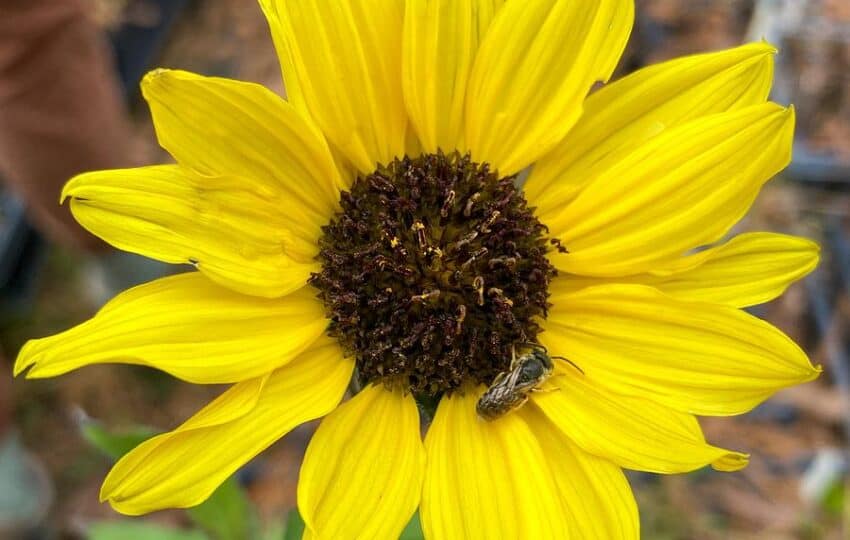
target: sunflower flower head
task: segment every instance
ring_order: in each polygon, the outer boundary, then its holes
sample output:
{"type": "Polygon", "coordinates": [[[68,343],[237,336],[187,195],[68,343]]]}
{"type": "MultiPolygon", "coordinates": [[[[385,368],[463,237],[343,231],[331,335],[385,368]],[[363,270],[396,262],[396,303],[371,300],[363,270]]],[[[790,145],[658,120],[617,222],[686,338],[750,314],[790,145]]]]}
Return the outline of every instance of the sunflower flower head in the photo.
{"type": "Polygon", "coordinates": [[[635,11],[631,0],[260,0],[281,62],[287,100],[256,84],[156,69],[141,83],[160,142],[176,164],[93,172],[72,179],[61,194],[80,224],[117,247],[175,264],[192,264],[194,271],[153,281],[120,294],[89,321],[57,335],[27,342],[14,368],[30,377],[52,377],[93,363],[120,362],[153,366],[191,383],[233,385],[180,427],[142,443],[118,462],[106,478],[100,497],[126,515],[199,504],[239,467],[302,422],[324,417],[307,450],[298,484],[298,505],[310,538],[396,538],[418,507],[426,538],[638,538],[637,508],[622,468],[674,474],[710,466],[729,472],[746,466],[748,455],[707,444],[696,415],[741,415],[784,387],[814,379],[820,372],[786,335],[741,309],[773,299],[817,265],[818,247],[806,239],[771,233],[745,233],[723,241],[769,179],[790,162],[794,110],[768,102],[774,49],[762,42],[649,66],[587,95],[596,82],[607,82],[629,37],[635,11]]]}

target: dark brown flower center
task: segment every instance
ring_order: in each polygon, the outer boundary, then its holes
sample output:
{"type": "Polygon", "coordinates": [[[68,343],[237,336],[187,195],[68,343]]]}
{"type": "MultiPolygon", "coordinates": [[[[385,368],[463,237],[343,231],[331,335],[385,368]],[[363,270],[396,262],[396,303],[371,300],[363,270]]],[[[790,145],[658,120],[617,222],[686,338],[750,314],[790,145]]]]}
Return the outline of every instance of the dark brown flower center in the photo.
{"type": "Polygon", "coordinates": [[[546,232],[514,184],[514,177],[499,178],[486,164],[473,163],[467,155],[438,153],[398,159],[355,181],[350,191],[341,193],[340,210],[323,229],[318,258],[323,268],[310,279],[328,310],[329,331],[357,361],[358,375],[363,383],[382,381],[389,385],[399,385],[419,395],[437,396],[458,388],[466,382],[490,383],[496,375],[510,367],[512,345],[534,341],[539,331],[538,318],[547,316],[548,284],[556,272],[546,258],[546,232]]]}

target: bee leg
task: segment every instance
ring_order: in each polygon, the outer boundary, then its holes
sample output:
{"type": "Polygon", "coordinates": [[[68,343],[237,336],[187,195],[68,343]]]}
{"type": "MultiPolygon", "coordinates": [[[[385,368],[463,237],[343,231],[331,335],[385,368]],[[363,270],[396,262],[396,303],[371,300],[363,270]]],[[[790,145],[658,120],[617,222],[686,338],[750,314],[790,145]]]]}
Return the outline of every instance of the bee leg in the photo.
{"type": "Polygon", "coordinates": [[[509,412],[515,411],[519,409],[527,402],[529,398],[527,395],[523,395],[521,399],[514,404],[513,405],[508,411],[509,412]]]}
{"type": "Polygon", "coordinates": [[[548,381],[539,386],[531,389],[532,392],[541,393],[547,393],[551,392],[560,391],[561,389],[560,387],[551,383],[551,381],[548,381]]]}
{"type": "Polygon", "coordinates": [[[533,342],[528,341],[526,342],[519,342],[519,345],[535,350],[538,350],[548,354],[546,347],[541,344],[533,342]]]}
{"type": "Polygon", "coordinates": [[[512,351],[512,360],[510,366],[509,371],[514,371],[518,366],[518,358],[516,355],[516,351],[514,346],[512,345],[511,349],[512,351]]]}

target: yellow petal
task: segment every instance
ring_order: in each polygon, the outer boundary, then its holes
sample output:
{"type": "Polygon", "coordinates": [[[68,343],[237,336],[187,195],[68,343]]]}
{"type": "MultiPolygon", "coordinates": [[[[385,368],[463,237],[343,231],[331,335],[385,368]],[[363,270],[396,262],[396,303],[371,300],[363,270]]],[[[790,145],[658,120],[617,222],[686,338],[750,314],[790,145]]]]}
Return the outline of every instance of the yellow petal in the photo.
{"type": "MultiPolygon", "coordinates": [[[[278,5],[282,0],[257,0],[268,24],[272,40],[280,63],[282,74],[288,74],[295,73],[296,60],[295,56],[296,52],[286,35],[286,27],[288,20],[279,12],[278,5]]],[[[293,104],[298,110],[308,112],[303,92],[298,83],[298,78],[294,76],[285,81],[285,93],[287,101],[293,104]]]]}
{"type": "Polygon", "coordinates": [[[466,91],[470,71],[480,43],[503,0],[406,0],[403,42],[402,77],[405,102],[410,119],[426,152],[463,150],[461,141],[466,91]]]}
{"type": "Polygon", "coordinates": [[[428,458],[420,512],[425,537],[431,539],[467,539],[566,538],[567,524],[561,507],[559,494],[547,463],[547,457],[528,425],[516,414],[509,414],[491,422],[482,421],[475,412],[477,397],[483,392],[482,388],[461,395],[457,393],[442,399],[426,437],[425,444],[428,458]]]}
{"type": "Polygon", "coordinates": [[[552,254],[551,261],[562,271],[582,275],[613,276],[629,275],[649,271],[660,264],[677,258],[690,249],[717,241],[745,214],[763,184],[790,161],[794,121],[793,109],[785,109],[770,103],[701,118],[661,133],[615,163],[597,177],[555,218],[546,221],[553,236],[560,239],[569,252],[552,254]]]}
{"type": "Polygon", "coordinates": [[[323,224],[338,202],[340,189],[345,187],[335,167],[327,143],[317,126],[307,117],[277,95],[261,85],[216,77],[207,77],[183,71],[158,69],[147,74],[142,82],[142,92],[150,107],[159,142],[182,165],[190,168],[205,176],[235,176],[244,178],[286,195],[292,204],[312,210],[323,224]]]}
{"type": "Polygon", "coordinates": [[[525,186],[527,198],[537,209],[538,215],[545,218],[550,212],[558,212],[582,190],[609,160],[634,148],[661,131],[703,116],[746,107],[765,102],[771,86],[775,48],[765,43],[754,43],[718,52],[683,57],[641,69],[595,92],[586,100],[584,113],[563,141],[535,164],[525,186]]]}
{"type": "MultiPolygon", "coordinates": [[[[684,299],[720,303],[736,307],[746,307],[767,302],[783,294],[790,285],[811,272],[817,266],[819,259],[819,245],[805,238],[773,233],[745,233],[733,238],[727,243],[705,250],[704,262],[686,270],[676,273],[666,273],[672,269],[657,268],[651,275],[650,283],[666,293],[684,299]]],[[[698,258],[700,253],[683,258],[679,265],[688,266],[690,262],[686,259],[698,258]]]]}
{"type": "Polygon", "coordinates": [[[533,407],[523,407],[521,413],[534,432],[548,461],[565,509],[570,530],[569,538],[595,540],[637,540],[641,537],[637,505],[628,482],[620,467],[609,461],[584,452],[558,430],[540,411],[533,407]]]}
{"type": "Polygon", "coordinates": [[[555,292],[550,300],[554,305],[545,323],[540,339],[555,355],[563,355],[582,367],[588,381],[614,392],[648,397],[668,407],[701,415],[732,415],[746,412],[780,389],[816,378],[821,371],[812,366],[805,354],[794,342],[773,326],[743,311],[731,307],[701,302],[675,299],[646,285],[599,285],[568,294],[555,292]]]}
{"type": "Polygon", "coordinates": [[[805,238],[772,233],[745,233],[735,237],[726,243],[674,261],[668,265],[658,267],[649,273],[615,278],[600,278],[581,276],[565,276],[557,281],[555,286],[560,293],[574,291],[587,287],[611,282],[649,285],[677,298],[723,304],[735,307],[746,307],[767,302],[779,296],[793,283],[811,272],[819,262],[819,245],[805,238]]]}
{"type": "Polygon", "coordinates": [[[66,184],[61,197],[71,199],[71,210],[76,220],[88,230],[118,248],[170,263],[190,263],[215,282],[242,293],[270,297],[281,296],[303,287],[318,265],[314,260],[321,224],[316,216],[281,192],[240,177],[202,177],[177,165],[164,165],[129,169],[99,171],[79,175],[66,184]]]}
{"type": "Polygon", "coordinates": [[[420,435],[418,408],[412,396],[389,390],[378,384],[368,387],[339,407],[324,419],[310,442],[301,470],[298,485],[298,507],[308,529],[318,538],[338,539],[355,538],[397,538],[418,506],[425,467],[425,454],[420,435]]]}
{"type": "Polygon", "coordinates": [[[124,514],[137,515],[165,508],[181,508],[194,506],[204,501],[217,487],[240,467],[296,426],[326,414],[338,404],[349,381],[354,363],[343,358],[341,349],[333,340],[326,339],[301,355],[296,361],[267,375],[235,385],[177,429],[146,441],[119,460],[107,477],[101,490],[101,501],[108,501],[115,510],[124,514]]]}
{"type": "Polygon", "coordinates": [[[257,377],[290,361],[319,338],[327,326],[322,306],[309,288],[280,299],[264,299],[242,295],[218,286],[196,271],[164,278],[125,291],[107,304],[92,319],[57,335],[28,341],[20,351],[15,367],[16,375],[29,367],[28,377],[37,378],[56,376],[86,365],[105,363],[139,364],[157,368],[184,380],[197,383],[230,383],[257,377]]]}
{"type": "Polygon", "coordinates": [[[503,175],[516,173],[552,149],[567,133],[582,113],[582,103],[594,82],[607,80],[616,66],[632,27],[634,9],[633,0],[511,0],[499,11],[481,43],[469,80],[466,105],[466,141],[474,160],[490,162],[503,175]]]}
{"type": "Polygon", "coordinates": [[[259,0],[269,21],[280,56],[285,84],[294,104],[307,110],[331,142],[363,173],[372,173],[378,163],[385,163],[404,153],[407,117],[401,89],[401,53],[404,0],[356,0],[341,2],[330,2],[318,0],[259,0]]]}
{"type": "Polygon", "coordinates": [[[710,464],[717,470],[731,471],[746,467],[748,455],[711,446],[705,442],[701,429],[695,417],[687,413],[680,412],[646,398],[615,394],[597,384],[595,379],[581,374],[562,360],[556,360],[558,372],[553,380],[559,387],[558,391],[533,393],[532,400],[556,427],[585,451],[611,461],[624,468],[660,473],[678,473],[691,471],[710,464]]]}

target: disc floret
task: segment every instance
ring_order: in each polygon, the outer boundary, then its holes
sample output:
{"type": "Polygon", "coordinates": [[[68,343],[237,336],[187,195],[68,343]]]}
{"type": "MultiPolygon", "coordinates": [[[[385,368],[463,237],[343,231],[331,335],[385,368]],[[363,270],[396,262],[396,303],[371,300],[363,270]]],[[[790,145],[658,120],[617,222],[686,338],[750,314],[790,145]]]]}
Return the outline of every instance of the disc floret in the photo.
{"type": "Polygon", "coordinates": [[[318,258],[323,268],[310,279],[328,310],[330,336],[338,338],[348,353],[356,357],[359,375],[363,383],[379,381],[423,395],[437,395],[455,390],[467,382],[489,384],[496,375],[510,366],[512,345],[535,340],[540,328],[537,320],[546,315],[549,283],[556,273],[546,257],[547,247],[546,229],[533,214],[511,177],[500,178],[486,163],[474,163],[468,155],[438,153],[397,159],[368,175],[357,178],[350,190],[341,194],[340,209],[323,229],[318,258]]]}

